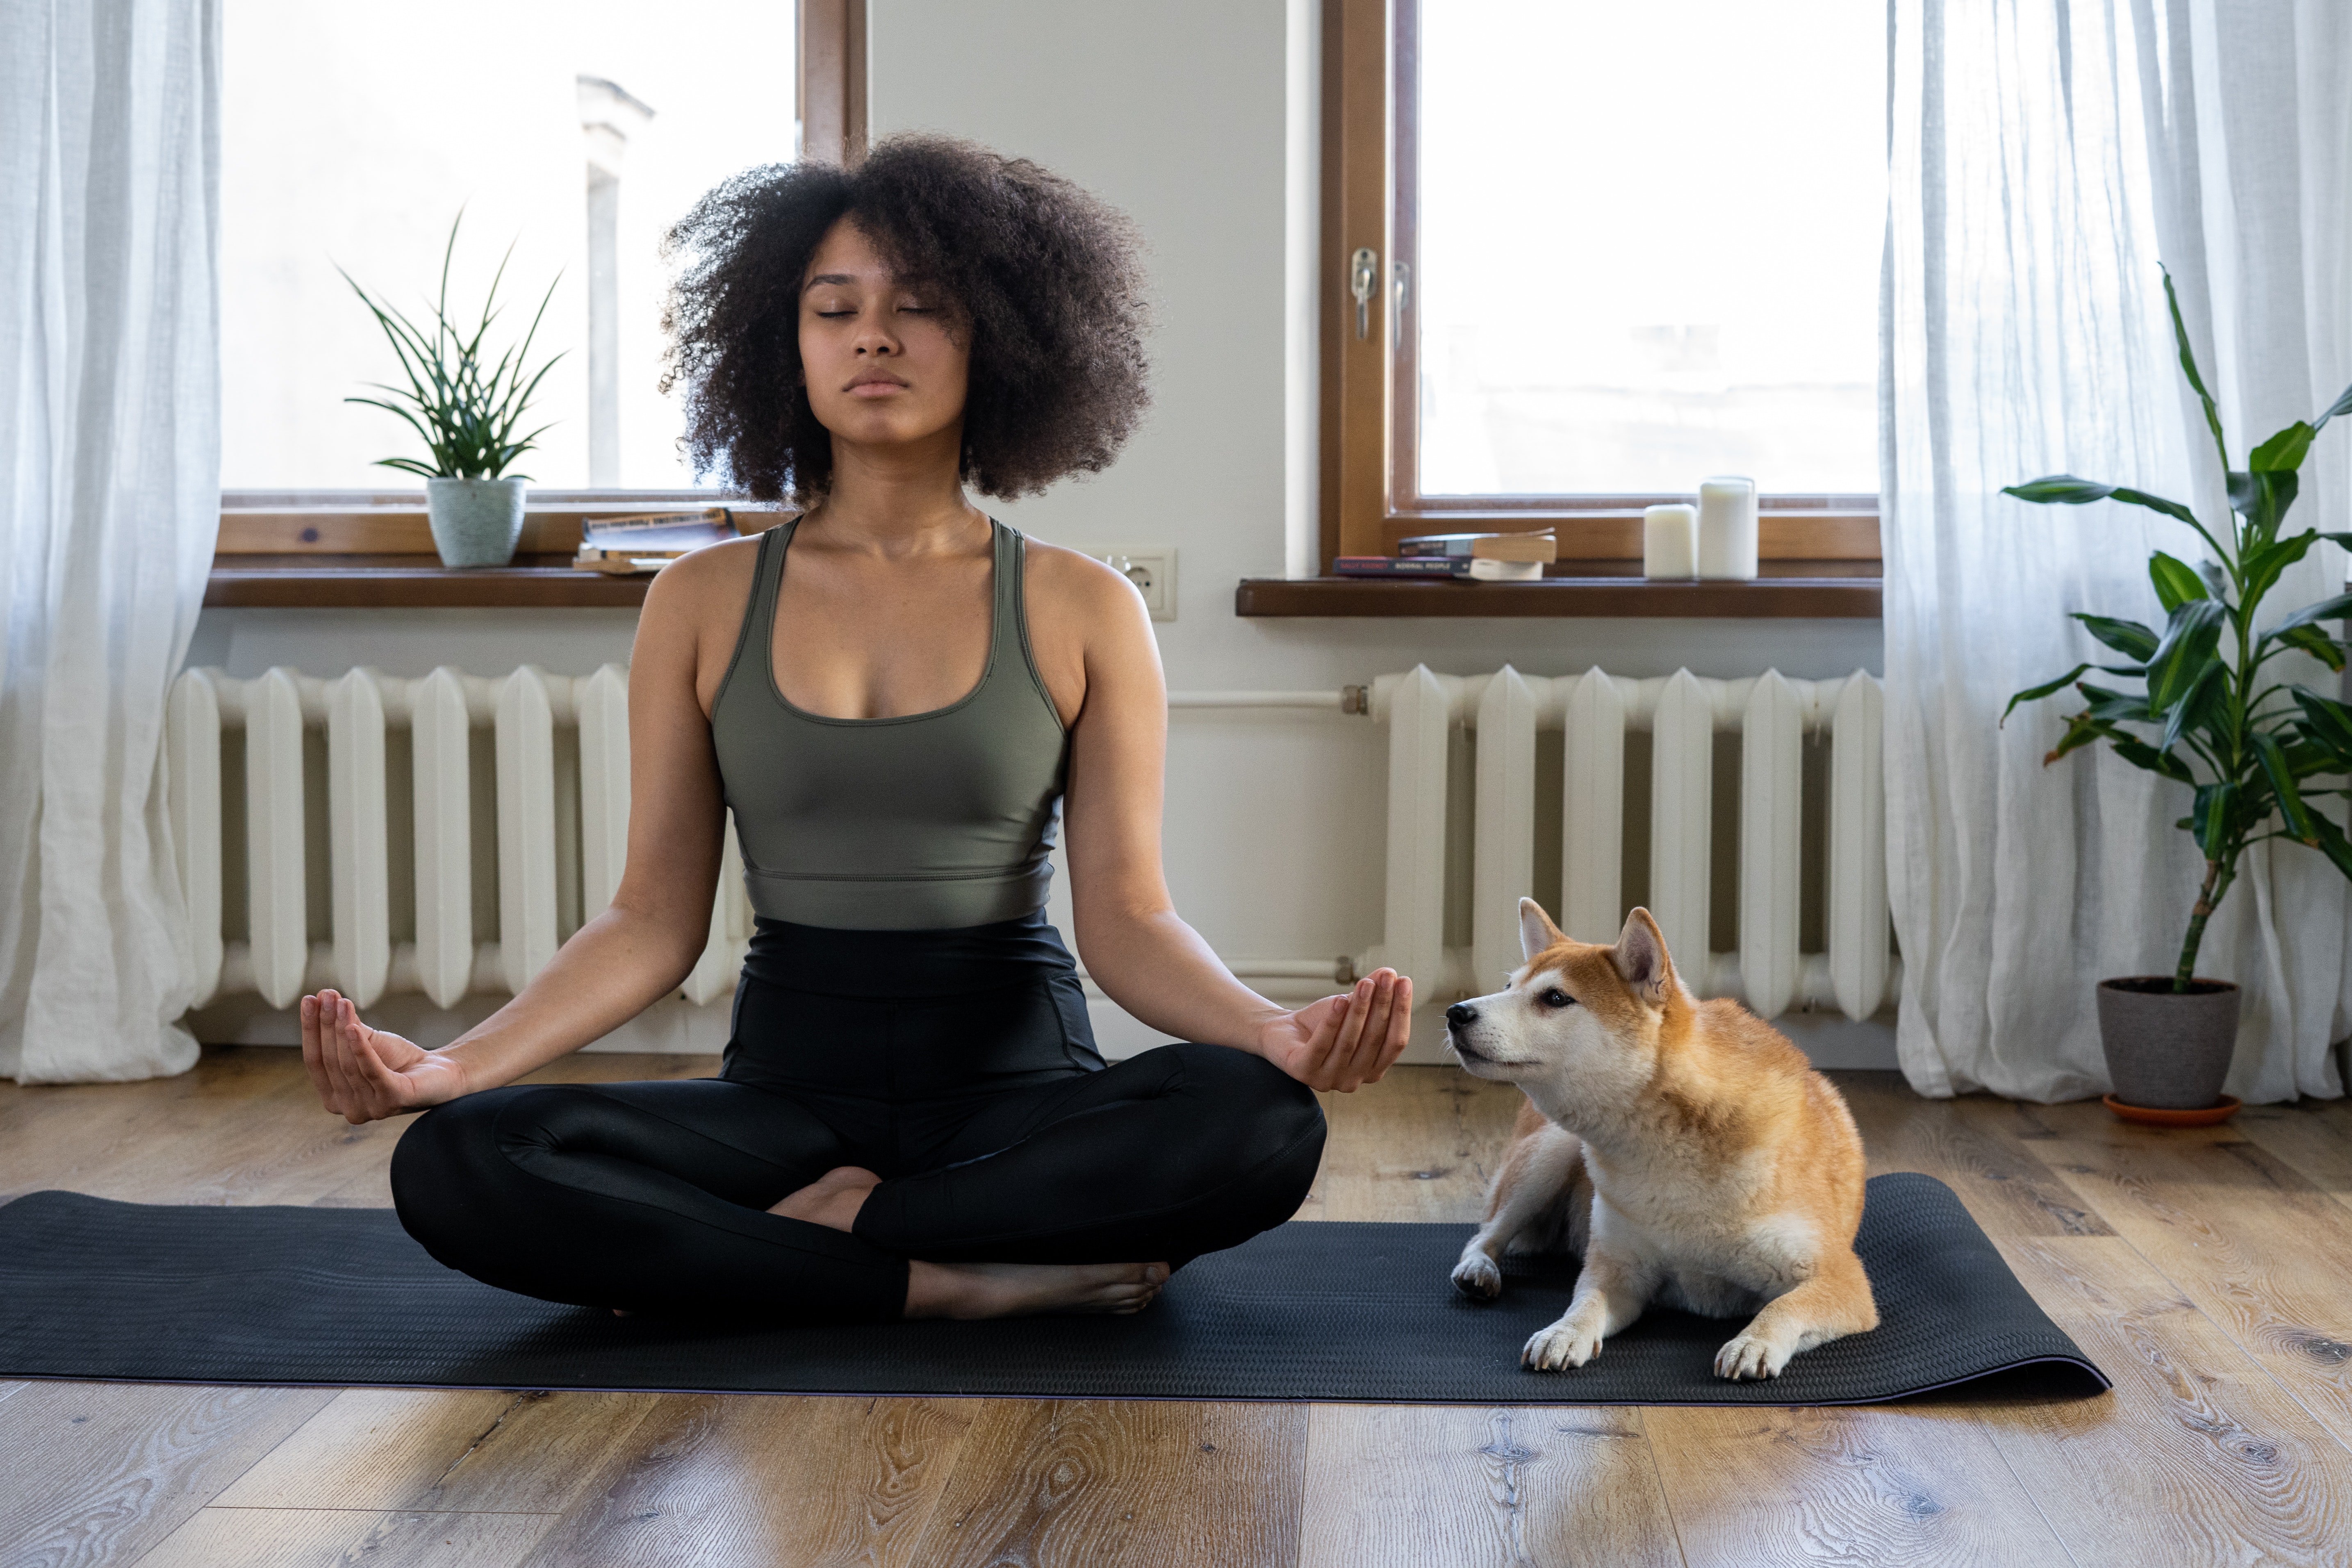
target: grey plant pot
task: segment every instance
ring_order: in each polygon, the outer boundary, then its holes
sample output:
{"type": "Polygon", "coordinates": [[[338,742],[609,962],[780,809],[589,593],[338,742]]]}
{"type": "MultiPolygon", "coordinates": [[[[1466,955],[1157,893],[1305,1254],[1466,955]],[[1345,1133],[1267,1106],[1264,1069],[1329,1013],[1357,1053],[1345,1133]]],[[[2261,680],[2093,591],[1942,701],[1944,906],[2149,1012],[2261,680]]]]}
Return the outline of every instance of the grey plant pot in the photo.
{"type": "Polygon", "coordinates": [[[426,479],[427,510],[431,530],[439,556],[445,565],[453,568],[502,566],[511,562],[522,529],[527,480],[520,479],[478,479],[436,478],[426,479]]]}
{"type": "Polygon", "coordinates": [[[2150,1109],[2197,1110],[2219,1105],[2234,1053],[2241,1001],[2240,986],[2231,983],[2197,978],[2187,994],[2173,994],[2170,976],[2138,976],[2105,980],[2097,985],[2096,1003],[2103,1047],[2116,1099],[2127,1105],[2150,1109]]]}

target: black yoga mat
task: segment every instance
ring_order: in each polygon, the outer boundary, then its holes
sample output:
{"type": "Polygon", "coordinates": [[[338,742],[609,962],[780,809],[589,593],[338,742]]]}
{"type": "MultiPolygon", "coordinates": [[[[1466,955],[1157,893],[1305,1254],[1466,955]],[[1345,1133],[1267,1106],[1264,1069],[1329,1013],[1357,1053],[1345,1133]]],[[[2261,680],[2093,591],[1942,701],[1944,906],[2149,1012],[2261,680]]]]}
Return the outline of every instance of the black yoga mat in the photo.
{"type": "Polygon", "coordinates": [[[2091,1395],[2108,1381],[2037,1307],[1948,1186],[1921,1173],[1871,1180],[1859,1247],[1882,1307],[1882,1327],[1796,1356],[1780,1379],[1737,1384],[1712,1376],[1712,1355],[1740,1324],[1659,1310],[1610,1341],[1596,1362],[1570,1373],[1530,1373],[1517,1364],[1523,1341],[1564,1310],[1575,1272],[1572,1259],[1512,1259],[1504,1297],[1484,1304],[1460,1299],[1448,1279],[1468,1226],[1296,1222],[1181,1269],[1152,1309],[1133,1317],[786,1328],[688,1323],[552,1305],[486,1287],[433,1262],[383,1209],[141,1206],[62,1192],[35,1193],[0,1208],[0,1376],[244,1384],[1422,1403],[1801,1405],[1881,1402],[2007,1372],[2003,1391],[2091,1395]]]}

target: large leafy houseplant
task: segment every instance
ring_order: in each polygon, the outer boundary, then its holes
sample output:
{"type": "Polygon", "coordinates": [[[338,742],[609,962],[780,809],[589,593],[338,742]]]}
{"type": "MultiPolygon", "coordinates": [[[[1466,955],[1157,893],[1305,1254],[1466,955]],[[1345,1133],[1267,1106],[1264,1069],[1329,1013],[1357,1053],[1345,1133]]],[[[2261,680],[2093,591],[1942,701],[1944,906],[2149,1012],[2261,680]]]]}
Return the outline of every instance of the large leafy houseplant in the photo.
{"type": "Polygon", "coordinates": [[[553,355],[534,373],[526,371],[530,346],[556,285],[552,281],[521,342],[489,362],[484,342],[499,311],[496,298],[512,246],[493,277],[478,321],[467,328],[452,321],[448,308],[449,272],[463,214],[451,226],[430,331],[372,295],[339,266],[339,270],[382,327],[399,361],[407,386],[373,384],[385,397],[353,396],[344,401],[386,409],[410,425],[425,443],[430,462],[402,457],[383,458],[376,464],[431,479],[488,479],[528,478],[506,472],[548,426],[518,435],[516,430],[546,374],[562,355],[553,355]]]}
{"type": "Polygon", "coordinates": [[[2291,839],[2316,848],[2352,878],[2352,841],[2320,802],[2352,795],[2341,782],[2352,770],[2352,708],[2302,683],[2269,678],[2270,661],[2291,651],[2310,655],[2339,673],[2351,646],[2323,628],[2352,613],[2352,595],[2336,595],[2263,625],[2264,600],[2282,574],[2323,540],[2352,547],[2352,534],[2310,530],[2284,536],[2282,524],[2297,493],[2299,468],[2317,432],[2333,417],[2352,412],[2352,387],[2310,422],[2297,421],[2252,449],[2243,470],[2232,468],[2218,410],[2199,373],[2168,272],[2165,285],[2182,370],[2200,400],[2226,475],[2232,522],[2210,530],[2187,505],[2138,490],[2057,474],[2003,490],[2027,501],[2078,505],[2108,499],[2146,507],[2180,521],[2202,538],[2214,559],[2195,566],[2161,551],[2152,553],[2148,573],[2168,619],[2162,628],[2090,613],[2073,614],[2095,639],[2129,661],[2119,665],[2082,664],[2060,678],[2015,694],[2004,713],[2071,687],[2086,700],[2044,763],[2105,739],[2126,762],[2191,788],[2193,808],[2177,826],[2191,833],[2207,864],[2172,978],[2173,993],[2189,992],[2208,921],[2230,889],[2247,847],[2268,839],[2291,839]],[[2082,678],[2094,670],[2141,683],[2141,691],[2117,690],[2082,678]]]}

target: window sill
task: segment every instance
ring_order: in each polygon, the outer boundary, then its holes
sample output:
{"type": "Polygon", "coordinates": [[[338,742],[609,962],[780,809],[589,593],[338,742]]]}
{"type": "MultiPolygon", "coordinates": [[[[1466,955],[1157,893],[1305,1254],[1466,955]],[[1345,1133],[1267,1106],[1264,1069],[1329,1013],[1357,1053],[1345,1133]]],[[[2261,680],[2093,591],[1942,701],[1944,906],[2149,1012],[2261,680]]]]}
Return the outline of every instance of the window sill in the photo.
{"type": "Polygon", "coordinates": [[[226,493],[205,604],[208,606],[347,608],[523,607],[639,607],[652,576],[610,576],[572,568],[584,520],[605,516],[727,506],[744,533],[772,525],[782,514],[721,491],[533,491],[517,552],[510,566],[453,570],[440,564],[420,491],[382,493],[352,491],[247,491],[226,493]]]}
{"type": "Polygon", "coordinates": [[[1539,582],[1512,584],[1321,577],[1304,579],[1244,579],[1236,586],[1235,613],[1243,617],[1489,617],[1879,618],[1882,614],[1882,580],[1876,561],[1767,561],[1754,581],[1649,581],[1612,562],[1569,562],[1539,582]]]}
{"type": "Polygon", "coordinates": [[[612,576],[573,569],[568,552],[519,553],[509,567],[446,569],[433,556],[409,553],[363,554],[243,554],[216,556],[204,597],[205,606],[360,608],[494,607],[639,607],[653,576],[612,576]]]}

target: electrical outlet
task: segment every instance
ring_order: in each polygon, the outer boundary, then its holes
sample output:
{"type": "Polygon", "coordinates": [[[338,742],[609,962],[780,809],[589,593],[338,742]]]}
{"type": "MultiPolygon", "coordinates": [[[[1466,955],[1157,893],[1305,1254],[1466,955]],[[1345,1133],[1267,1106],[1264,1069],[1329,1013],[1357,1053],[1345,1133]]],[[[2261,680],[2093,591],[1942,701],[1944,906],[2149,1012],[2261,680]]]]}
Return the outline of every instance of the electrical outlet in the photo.
{"type": "Polygon", "coordinates": [[[1099,548],[1087,552],[1129,577],[1137,585],[1154,621],[1173,621],[1177,616],[1177,552],[1174,547],[1160,545],[1139,545],[1099,548]]]}

